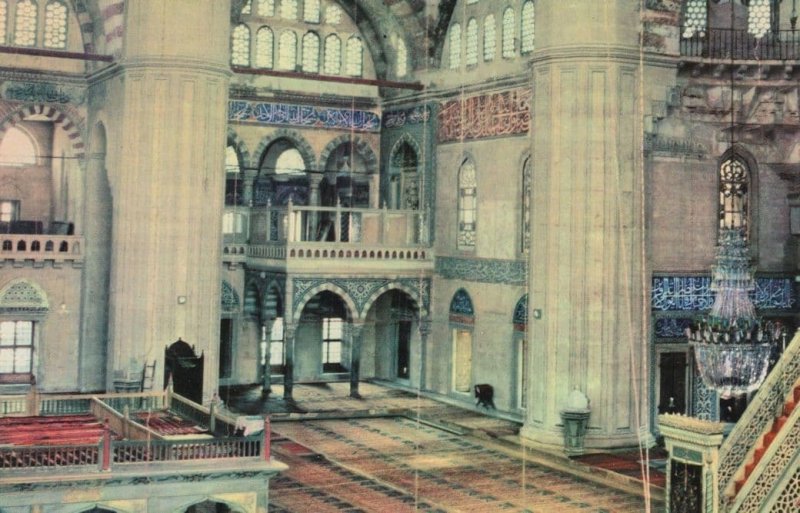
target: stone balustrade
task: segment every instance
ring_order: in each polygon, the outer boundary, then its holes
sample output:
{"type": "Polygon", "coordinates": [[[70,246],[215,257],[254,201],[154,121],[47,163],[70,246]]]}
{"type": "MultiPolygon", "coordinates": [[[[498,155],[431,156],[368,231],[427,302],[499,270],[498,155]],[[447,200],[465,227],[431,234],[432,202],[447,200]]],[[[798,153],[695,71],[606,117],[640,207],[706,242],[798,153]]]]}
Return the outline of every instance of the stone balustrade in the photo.
{"type": "Polygon", "coordinates": [[[31,261],[41,263],[46,261],[59,262],[82,262],[84,257],[82,251],[84,240],[83,236],[19,234],[1,234],[0,239],[0,266],[3,260],[20,261],[31,261]]]}

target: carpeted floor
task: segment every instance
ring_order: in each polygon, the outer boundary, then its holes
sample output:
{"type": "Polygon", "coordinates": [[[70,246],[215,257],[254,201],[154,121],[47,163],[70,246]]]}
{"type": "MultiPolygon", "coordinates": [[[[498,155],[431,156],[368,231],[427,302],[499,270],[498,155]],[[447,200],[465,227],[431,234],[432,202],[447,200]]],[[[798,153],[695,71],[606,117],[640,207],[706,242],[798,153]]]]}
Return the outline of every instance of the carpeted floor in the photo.
{"type": "MultiPolygon", "coordinates": [[[[271,481],[270,511],[284,513],[335,513],[390,513],[411,511],[489,513],[500,512],[523,513],[585,512],[596,513],[641,513],[647,510],[641,498],[524,461],[521,454],[517,456],[495,449],[477,439],[457,435],[404,418],[378,418],[274,423],[273,446],[275,457],[289,465],[289,469],[271,481]]],[[[661,511],[659,505],[651,511],[661,511]]]]}

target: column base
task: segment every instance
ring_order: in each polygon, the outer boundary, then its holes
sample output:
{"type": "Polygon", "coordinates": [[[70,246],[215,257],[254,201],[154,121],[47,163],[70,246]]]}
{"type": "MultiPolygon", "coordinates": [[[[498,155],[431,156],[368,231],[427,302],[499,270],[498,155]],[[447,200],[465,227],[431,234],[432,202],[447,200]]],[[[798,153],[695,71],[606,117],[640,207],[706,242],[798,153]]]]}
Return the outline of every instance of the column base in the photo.
{"type": "MultiPolygon", "coordinates": [[[[589,428],[586,433],[584,441],[584,447],[588,452],[595,451],[637,448],[641,445],[648,448],[653,447],[656,443],[655,437],[648,431],[642,430],[638,435],[634,432],[613,435],[597,433],[595,429],[589,428]]],[[[564,452],[564,436],[563,427],[559,425],[550,428],[525,425],[521,429],[519,435],[521,440],[524,445],[550,452],[564,452]]]]}

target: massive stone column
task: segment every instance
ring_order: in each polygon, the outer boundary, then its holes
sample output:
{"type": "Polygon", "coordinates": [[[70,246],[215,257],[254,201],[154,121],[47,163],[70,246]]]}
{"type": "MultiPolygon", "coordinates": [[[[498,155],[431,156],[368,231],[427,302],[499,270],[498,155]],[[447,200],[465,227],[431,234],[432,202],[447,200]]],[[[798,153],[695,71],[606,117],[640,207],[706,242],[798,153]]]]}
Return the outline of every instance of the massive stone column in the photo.
{"type": "Polygon", "coordinates": [[[530,441],[553,446],[563,445],[561,413],[572,390],[578,389],[589,397],[591,410],[586,446],[600,448],[636,445],[640,439],[650,443],[646,393],[645,271],[641,92],[639,87],[643,72],[639,48],[639,2],[612,1],[595,3],[573,0],[537,3],[536,15],[536,48],[532,65],[533,103],[533,206],[530,260],[529,399],[522,436],[530,441]]]}
{"type": "Polygon", "coordinates": [[[211,399],[217,387],[219,338],[221,225],[224,195],[224,160],[229,64],[230,0],[137,0],[126,4],[123,51],[117,65],[96,79],[106,90],[109,119],[109,174],[114,204],[109,321],[109,387],[117,380],[132,380],[145,362],[157,361],[155,388],[162,383],[165,346],[181,338],[205,354],[203,400],[211,399]]]}

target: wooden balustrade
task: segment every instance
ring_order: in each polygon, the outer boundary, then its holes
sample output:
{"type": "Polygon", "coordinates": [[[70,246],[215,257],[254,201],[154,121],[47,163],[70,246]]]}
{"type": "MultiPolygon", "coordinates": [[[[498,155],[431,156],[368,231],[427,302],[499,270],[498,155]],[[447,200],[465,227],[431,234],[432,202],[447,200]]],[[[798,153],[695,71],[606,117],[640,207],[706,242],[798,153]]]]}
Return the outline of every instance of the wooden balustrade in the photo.
{"type": "MultiPolygon", "coordinates": [[[[264,453],[264,438],[261,434],[250,437],[232,437],[186,440],[111,440],[108,444],[108,468],[102,470],[114,470],[114,466],[130,464],[153,462],[182,462],[215,459],[250,458],[266,459],[264,453]]],[[[0,447],[0,469],[12,469],[51,468],[87,466],[99,469],[102,465],[104,444],[102,436],[95,445],[27,446],[0,447]]]]}

